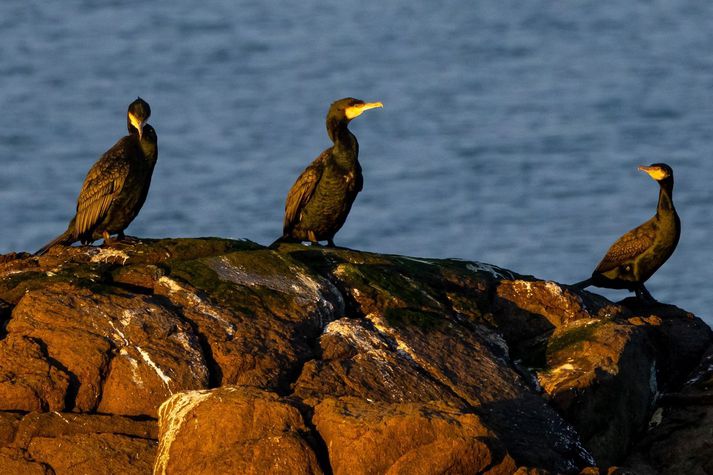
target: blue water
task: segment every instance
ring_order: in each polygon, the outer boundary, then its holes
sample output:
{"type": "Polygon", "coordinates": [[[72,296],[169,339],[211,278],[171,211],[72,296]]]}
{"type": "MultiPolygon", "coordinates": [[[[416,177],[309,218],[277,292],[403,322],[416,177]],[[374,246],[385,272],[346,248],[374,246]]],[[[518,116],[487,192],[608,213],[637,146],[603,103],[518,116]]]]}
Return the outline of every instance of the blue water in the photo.
{"type": "MultiPolygon", "coordinates": [[[[692,310],[713,323],[713,247],[709,233],[712,221],[713,79],[713,2],[660,0],[599,1],[464,1],[416,2],[403,0],[346,2],[126,1],[79,1],[47,2],[10,0],[0,3],[0,154],[3,172],[0,178],[0,252],[34,250],[64,229],[72,214],[82,179],[93,162],[125,132],[125,109],[138,94],[151,104],[161,149],[148,202],[128,232],[142,237],[205,236],[243,237],[267,244],[280,234],[285,194],[300,171],[328,144],[323,119],[330,102],[345,95],[384,103],[384,109],[368,111],[350,126],[360,140],[365,186],[336,242],[343,246],[384,252],[481,260],[544,278],[570,282],[587,278],[610,244],[622,233],[651,217],[655,209],[658,186],[635,166],[665,160],[676,172],[675,200],[685,228],[677,252],[648,284],[653,296],[692,310]]],[[[623,298],[627,292],[605,292],[612,298],[623,298]]]]}

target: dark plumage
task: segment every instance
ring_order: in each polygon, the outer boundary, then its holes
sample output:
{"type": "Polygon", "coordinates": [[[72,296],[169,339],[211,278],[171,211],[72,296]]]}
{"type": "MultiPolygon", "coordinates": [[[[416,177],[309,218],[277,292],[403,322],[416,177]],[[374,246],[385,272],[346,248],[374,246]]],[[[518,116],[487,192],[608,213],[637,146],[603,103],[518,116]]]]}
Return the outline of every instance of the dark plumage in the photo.
{"type": "Polygon", "coordinates": [[[138,214],[147,196],[153,171],[157,158],[157,136],[154,128],[146,123],[151,113],[149,104],[138,97],[128,108],[127,117],[127,126],[129,134],[121,139],[111,148],[92,166],[85,179],[77,201],[76,215],[70,222],[66,231],[38,251],[37,255],[45,254],[51,247],[60,244],[68,245],[78,241],[86,245],[102,237],[107,242],[111,234],[117,234],[120,240],[125,237],[123,232],[138,214]]]}
{"type": "Polygon", "coordinates": [[[362,170],[358,160],[359,145],[356,138],[348,129],[349,122],[366,110],[383,106],[380,102],[368,103],[352,98],[344,98],[331,104],[326,120],[328,134],[334,145],[321,153],[300,175],[290,190],[286,200],[283,236],[276,241],[306,241],[315,242],[327,240],[329,246],[334,246],[333,237],[343,225],[358,193],[362,190],[363,184],[362,170]]]}
{"type": "Polygon", "coordinates": [[[660,190],[656,215],[646,222],[622,236],[612,245],[589,279],[574,285],[581,289],[591,285],[600,287],[633,290],[640,299],[651,301],[655,301],[644,286],[645,282],[660,268],[673,253],[679,241],[681,225],[672,200],[672,194],[674,182],[673,171],[670,166],[659,162],[648,167],[639,167],[639,169],[646,172],[660,184],[660,190]]]}

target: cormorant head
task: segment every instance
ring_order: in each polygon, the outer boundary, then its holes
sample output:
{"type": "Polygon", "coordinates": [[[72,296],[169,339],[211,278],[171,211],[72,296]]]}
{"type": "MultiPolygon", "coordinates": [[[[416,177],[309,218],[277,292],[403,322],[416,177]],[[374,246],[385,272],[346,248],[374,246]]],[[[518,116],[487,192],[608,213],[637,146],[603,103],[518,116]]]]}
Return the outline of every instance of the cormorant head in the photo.
{"type": "Polygon", "coordinates": [[[383,103],[379,102],[367,103],[361,100],[350,98],[344,98],[332,103],[327,116],[340,120],[346,119],[348,121],[360,115],[365,111],[370,109],[383,107],[383,103]]]}
{"type": "Polygon", "coordinates": [[[645,172],[651,176],[655,180],[659,182],[663,181],[667,179],[673,179],[673,172],[672,168],[668,165],[663,163],[656,163],[649,166],[639,166],[638,169],[645,172]]]}
{"type": "Polygon", "coordinates": [[[130,134],[138,133],[140,139],[143,137],[144,129],[146,122],[150,116],[151,112],[149,104],[139,97],[129,105],[127,119],[127,126],[130,134]]]}
{"type": "Polygon", "coordinates": [[[346,130],[346,127],[352,119],[360,115],[365,111],[370,109],[383,107],[383,103],[379,102],[367,103],[363,101],[349,97],[338,100],[332,103],[328,111],[326,123],[329,136],[334,141],[340,133],[339,130],[346,130]]]}

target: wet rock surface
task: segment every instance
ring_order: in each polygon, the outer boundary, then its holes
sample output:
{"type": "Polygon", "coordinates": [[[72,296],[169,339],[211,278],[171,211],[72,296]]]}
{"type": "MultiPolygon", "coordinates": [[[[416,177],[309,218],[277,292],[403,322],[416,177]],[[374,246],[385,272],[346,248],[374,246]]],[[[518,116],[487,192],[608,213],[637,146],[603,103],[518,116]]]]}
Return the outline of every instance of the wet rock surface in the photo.
{"type": "Polygon", "coordinates": [[[0,256],[0,473],[497,473],[708,473],[712,467],[711,412],[712,332],[699,318],[668,305],[643,306],[631,298],[615,304],[597,295],[476,262],[422,259],[284,244],[274,251],[250,242],[215,239],[165,239],[122,248],[60,247],[39,258],[23,254],[0,256]]]}

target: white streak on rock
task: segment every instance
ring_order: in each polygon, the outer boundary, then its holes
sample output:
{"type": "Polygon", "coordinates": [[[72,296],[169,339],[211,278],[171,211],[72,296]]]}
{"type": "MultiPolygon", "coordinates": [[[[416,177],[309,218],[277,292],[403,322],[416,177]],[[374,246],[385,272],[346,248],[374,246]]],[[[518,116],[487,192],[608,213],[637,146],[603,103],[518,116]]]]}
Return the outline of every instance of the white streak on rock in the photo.
{"type": "Polygon", "coordinates": [[[138,371],[138,362],[133,358],[127,355],[127,358],[131,366],[132,374],[132,379],[136,384],[139,387],[143,388],[144,384],[142,379],[138,371]]]}
{"type": "Polygon", "coordinates": [[[70,424],[70,423],[66,418],[62,416],[60,412],[56,411],[53,411],[53,413],[62,419],[65,423],[70,424]]]}
{"type": "Polygon", "coordinates": [[[120,337],[122,342],[124,346],[129,346],[129,342],[127,338],[125,336],[123,332],[122,332],[115,326],[113,321],[109,320],[109,323],[116,335],[120,337]]]}
{"type": "Polygon", "coordinates": [[[175,333],[175,338],[184,349],[188,352],[193,352],[196,350],[195,349],[191,344],[186,333],[184,332],[180,332],[176,334],[175,333]]]}
{"type": "Polygon", "coordinates": [[[709,377],[713,372],[713,353],[706,356],[699,366],[699,368],[689,380],[684,385],[690,385],[698,383],[709,377]]]}
{"type": "Polygon", "coordinates": [[[401,256],[404,258],[408,260],[421,263],[430,265],[434,265],[434,262],[433,262],[429,260],[418,258],[407,256],[401,256]]]}
{"type": "Polygon", "coordinates": [[[339,335],[353,346],[362,352],[371,354],[380,358],[385,359],[386,355],[385,351],[389,346],[387,342],[376,333],[368,330],[352,320],[345,318],[328,323],[323,334],[339,335]]]}
{"type": "Polygon", "coordinates": [[[488,273],[497,279],[512,279],[513,277],[511,273],[505,270],[495,266],[488,264],[477,262],[467,263],[466,268],[469,270],[476,273],[479,272],[483,272],[488,273]]]}
{"type": "Polygon", "coordinates": [[[357,350],[360,355],[355,358],[367,357],[373,362],[380,373],[382,383],[389,391],[396,400],[404,400],[403,388],[398,387],[395,381],[395,370],[398,366],[394,359],[399,355],[410,359],[408,355],[400,350],[395,348],[396,344],[389,339],[383,332],[366,327],[358,321],[346,318],[342,318],[328,324],[323,335],[338,335],[357,350]]]}
{"type": "Polygon", "coordinates": [[[187,288],[184,287],[174,280],[166,276],[162,276],[157,283],[166,287],[171,294],[176,293],[183,293],[184,295],[190,302],[198,312],[208,316],[221,323],[227,335],[231,337],[234,336],[235,330],[235,325],[227,320],[217,312],[208,304],[187,288]]]}
{"type": "Polygon", "coordinates": [[[509,347],[506,341],[503,336],[499,333],[488,327],[484,325],[477,325],[475,328],[477,333],[485,338],[489,342],[499,349],[503,354],[505,356],[506,360],[500,360],[507,363],[507,359],[509,359],[509,353],[510,355],[509,347]]]}
{"type": "Polygon", "coordinates": [[[234,264],[226,255],[209,262],[209,267],[218,274],[220,279],[247,287],[262,287],[291,296],[299,306],[315,305],[320,321],[333,318],[334,314],[338,314],[343,311],[344,303],[339,292],[331,282],[322,279],[318,280],[305,273],[304,269],[295,266],[283,257],[279,256],[289,268],[289,273],[281,273],[263,274],[252,272],[242,266],[234,264]],[[324,296],[330,294],[336,296],[338,308],[324,296]]]}
{"type": "Polygon", "coordinates": [[[663,408],[659,407],[654,412],[648,424],[648,430],[651,430],[660,425],[663,419],[663,408]]]}
{"type": "Polygon", "coordinates": [[[125,309],[122,314],[120,321],[121,322],[123,326],[128,326],[131,322],[133,315],[131,311],[125,309]]]}
{"type": "Polygon", "coordinates": [[[546,290],[553,294],[553,295],[560,296],[562,295],[562,289],[556,282],[550,281],[546,281],[544,285],[545,285],[546,290]]]}
{"type": "Polygon", "coordinates": [[[157,455],[153,471],[154,475],[163,475],[167,473],[170,456],[170,448],[185,421],[186,416],[195,408],[214,394],[211,390],[197,390],[182,392],[174,395],[162,403],[158,411],[161,434],[157,455]]]}
{"type": "Polygon", "coordinates": [[[570,363],[566,363],[564,364],[559,366],[553,369],[552,372],[554,374],[564,371],[574,371],[575,369],[574,365],[570,363]]]}
{"type": "Polygon", "coordinates": [[[143,387],[143,381],[138,371],[139,367],[138,362],[136,359],[129,355],[127,348],[122,348],[118,354],[123,357],[128,361],[131,367],[132,375],[132,381],[134,381],[138,387],[143,387]]]}
{"type": "Polygon", "coordinates": [[[173,394],[170,387],[171,378],[166,375],[157,364],[153,361],[148,353],[140,347],[136,346],[137,351],[140,353],[143,359],[156,373],[163,382],[169,391],[169,393],[173,394]]]}
{"type": "Polygon", "coordinates": [[[442,303],[427,292],[418,284],[412,279],[405,275],[401,276],[415,289],[426,298],[432,302],[436,304],[437,307],[442,307],[442,303]]]}
{"type": "Polygon", "coordinates": [[[163,285],[168,288],[170,293],[174,293],[183,291],[187,291],[174,280],[165,276],[159,277],[158,283],[163,285]]]}
{"type": "MultiPolygon", "coordinates": [[[[574,317],[579,311],[583,310],[589,312],[581,296],[573,292],[569,292],[569,295],[575,298],[581,307],[582,308],[574,308],[570,305],[569,301],[565,300],[566,306],[562,311],[566,312],[568,317],[574,317]]],[[[564,298],[564,291],[561,285],[556,282],[552,281],[545,281],[545,289],[549,292],[555,297],[564,298]]]]}
{"type": "Polygon", "coordinates": [[[90,260],[92,263],[96,263],[117,262],[121,261],[123,266],[129,258],[127,254],[121,250],[109,248],[99,248],[97,252],[92,256],[90,260]]]}
{"type": "Polygon", "coordinates": [[[649,386],[651,393],[653,397],[652,401],[655,402],[659,397],[657,381],[657,373],[655,360],[650,369],[649,380],[649,386]]]}
{"type": "Polygon", "coordinates": [[[397,349],[400,352],[405,356],[414,361],[417,361],[417,356],[413,350],[403,341],[397,336],[399,335],[389,327],[383,324],[382,317],[376,314],[370,313],[366,317],[380,333],[389,337],[396,343],[397,349]]]}

